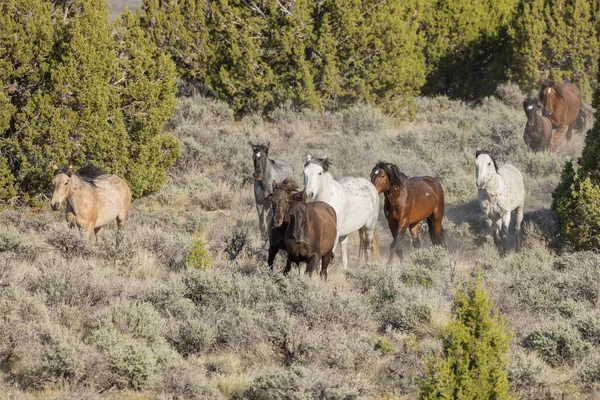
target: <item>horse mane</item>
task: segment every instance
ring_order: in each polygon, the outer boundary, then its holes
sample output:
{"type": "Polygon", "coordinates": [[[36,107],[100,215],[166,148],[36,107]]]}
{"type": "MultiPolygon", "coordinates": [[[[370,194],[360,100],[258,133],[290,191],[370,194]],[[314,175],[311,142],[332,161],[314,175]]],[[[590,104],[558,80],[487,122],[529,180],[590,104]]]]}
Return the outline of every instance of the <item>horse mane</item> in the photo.
{"type": "Polygon", "coordinates": [[[312,158],[312,159],[306,162],[304,166],[305,167],[311,163],[317,164],[323,168],[324,172],[329,172],[329,168],[330,168],[332,164],[330,160],[327,158],[312,158]]]}
{"type": "Polygon", "coordinates": [[[77,176],[85,182],[91,184],[92,186],[96,186],[96,179],[102,176],[107,174],[106,172],[99,168],[91,164],[86,166],[79,169],[76,173],[77,176]]]}
{"type": "Polygon", "coordinates": [[[476,159],[480,156],[478,155],[484,154],[488,155],[492,160],[493,161],[496,172],[498,173],[498,166],[496,161],[492,154],[488,151],[484,150],[477,150],[476,153],[476,159]]]}
{"type": "Polygon", "coordinates": [[[289,194],[298,190],[299,188],[298,186],[292,178],[287,178],[282,181],[282,182],[277,184],[277,188],[284,190],[289,194]]]}
{"type": "Polygon", "coordinates": [[[392,186],[403,186],[405,181],[408,180],[408,176],[401,172],[397,165],[381,161],[375,165],[378,168],[384,170],[392,186]]]}

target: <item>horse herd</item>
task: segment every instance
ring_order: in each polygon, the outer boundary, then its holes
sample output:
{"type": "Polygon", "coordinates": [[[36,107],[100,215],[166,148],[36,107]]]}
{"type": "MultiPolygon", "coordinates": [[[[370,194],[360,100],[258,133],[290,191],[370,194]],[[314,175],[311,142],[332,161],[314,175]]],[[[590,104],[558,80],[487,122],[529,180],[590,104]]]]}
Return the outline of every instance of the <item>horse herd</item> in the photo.
{"type": "MultiPolygon", "coordinates": [[[[413,248],[421,247],[418,233],[420,221],[427,220],[431,240],[434,245],[445,245],[445,234],[442,225],[445,204],[443,188],[437,179],[428,176],[408,178],[394,163],[378,162],[371,170],[370,179],[350,177],[335,180],[330,172],[331,163],[328,158],[314,158],[308,154],[303,169],[304,187],[301,191],[293,179],[292,167],[284,161],[269,158],[269,144],[248,143],[252,146],[254,171],[254,192],[260,232],[269,243],[267,263],[272,270],[276,254],[281,250],[287,251],[287,261],[284,273],[289,272],[293,263],[307,262],[306,272],[310,275],[321,265],[320,276],[326,280],[328,267],[339,244],[341,248],[342,265],[345,270],[348,264],[348,236],[358,230],[360,238],[359,260],[373,261],[379,248],[375,227],[379,216],[379,194],[384,194],[384,212],[393,239],[390,247],[388,266],[397,257],[403,259],[400,241],[407,229],[411,233],[413,248]]],[[[108,174],[93,166],[87,166],[74,172],[72,166],[61,168],[55,166],[54,187],[51,206],[56,211],[66,199],[66,218],[69,226],[84,229],[90,239],[95,232],[98,242],[102,241],[102,228],[113,220],[117,219],[119,231],[123,230],[131,202],[131,192],[126,182],[116,175],[108,174]]],[[[517,168],[509,164],[499,166],[490,152],[478,150],[475,156],[475,175],[480,206],[500,254],[504,255],[508,249],[507,240],[512,211],[516,211],[516,251],[520,250],[525,191],[522,175],[517,168]]],[[[581,129],[585,124],[585,116],[577,88],[569,83],[559,85],[555,82],[544,81],[537,100],[527,99],[523,104],[528,120],[524,136],[525,141],[532,150],[553,149],[567,126],[567,140],[571,139],[572,129],[581,129]]]]}
{"type": "Polygon", "coordinates": [[[549,80],[542,80],[541,89],[537,98],[529,98],[524,101],[523,105],[527,120],[523,138],[528,147],[535,151],[547,150],[552,151],[556,150],[557,143],[566,128],[566,140],[570,141],[574,129],[580,131],[585,130],[587,112],[583,109],[579,90],[575,85],[568,83],[559,84],[555,81],[549,80]]]}

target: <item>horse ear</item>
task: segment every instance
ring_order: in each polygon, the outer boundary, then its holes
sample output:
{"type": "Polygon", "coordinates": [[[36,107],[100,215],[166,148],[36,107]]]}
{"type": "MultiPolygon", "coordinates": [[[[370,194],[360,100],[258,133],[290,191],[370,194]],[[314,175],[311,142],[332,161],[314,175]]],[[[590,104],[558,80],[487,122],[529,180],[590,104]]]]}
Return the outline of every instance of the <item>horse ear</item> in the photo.
{"type": "Polygon", "coordinates": [[[307,195],[305,190],[304,190],[300,193],[302,201],[303,202],[307,202],[307,195]]]}
{"type": "Polygon", "coordinates": [[[309,154],[307,154],[306,158],[306,162],[309,162],[312,158],[313,157],[309,154]]]}
{"type": "Polygon", "coordinates": [[[277,183],[275,179],[272,181],[272,185],[274,189],[275,188],[277,187],[277,183]]]}
{"type": "Polygon", "coordinates": [[[557,86],[558,86],[558,81],[556,80],[554,80],[554,85],[557,86]]]}
{"type": "Polygon", "coordinates": [[[55,169],[55,171],[59,169],[59,167],[55,164],[52,165],[54,171],[55,169]]]}
{"type": "Polygon", "coordinates": [[[482,152],[480,149],[477,149],[475,154],[476,156],[477,159],[482,152]]]}
{"type": "Polygon", "coordinates": [[[254,149],[255,145],[250,141],[246,142],[254,149]]]}
{"type": "Polygon", "coordinates": [[[73,165],[71,164],[68,165],[68,170],[71,171],[73,170],[73,165]]]}

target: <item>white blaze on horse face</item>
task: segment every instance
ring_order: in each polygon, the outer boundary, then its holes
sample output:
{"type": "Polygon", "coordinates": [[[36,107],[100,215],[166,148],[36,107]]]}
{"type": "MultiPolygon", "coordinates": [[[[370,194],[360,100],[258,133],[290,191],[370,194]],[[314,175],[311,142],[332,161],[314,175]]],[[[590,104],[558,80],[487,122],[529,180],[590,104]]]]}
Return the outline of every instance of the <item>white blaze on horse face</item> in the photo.
{"type": "Polygon", "coordinates": [[[314,200],[321,188],[324,175],[323,168],[319,165],[315,163],[309,163],[304,169],[304,178],[305,190],[307,195],[309,199],[314,200]]]}
{"type": "Polygon", "coordinates": [[[528,110],[532,110],[533,108],[534,107],[530,105],[529,107],[528,105],[528,110]]]}
{"type": "Polygon", "coordinates": [[[256,154],[256,157],[257,159],[261,157],[261,155],[258,151],[256,154]]]}
{"type": "Polygon", "coordinates": [[[480,154],[477,158],[475,163],[476,167],[476,186],[480,189],[484,189],[487,182],[491,179],[492,175],[495,171],[494,163],[491,157],[487,154],[480,154]]]}

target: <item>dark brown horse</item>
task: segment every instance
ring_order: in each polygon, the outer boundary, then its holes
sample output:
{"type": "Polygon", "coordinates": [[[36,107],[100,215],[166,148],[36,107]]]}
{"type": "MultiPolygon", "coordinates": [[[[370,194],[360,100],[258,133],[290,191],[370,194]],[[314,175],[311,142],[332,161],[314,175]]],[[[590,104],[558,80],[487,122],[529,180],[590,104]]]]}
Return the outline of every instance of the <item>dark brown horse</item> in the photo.
{"type": "Polygon", "coordinates": [[[392,263],[394,254],[398,254],[399,260],[403,259],[401,247],[399,243],[407,228],[410,230],[414,248],[420,247],[420,240],[418,236],[418,226],[420,221],[427,219],[429,228],[429,233],[433,244],[442,245],[444,234],[442,224],[445,206],[443,189],[436,179],[427,176],[409,178],[401,172],[395,164],[379,162],[373,169],[370,175],[371,181],[379,193],[384,193],[385,201],[384,210],[393,238],[390,248],[390,253],[388,265],[392,263]]]}
{"type": "Polygon", "coordinates": [[[527,117],[527,122],[524,130],[524,134],[523,138],[528,147],[535,151],[541,151],[547,149],[552,150],[551,146],[552,132],[552,125],[549,119],[537,113],[542,110],[537,98],[528,98],[523,103],[523,107],[527,117]]]}
{"type": "Polygon", "coordinates": [[[286,180],[279,185],[274,182],[274,192],[271,198],[273,203],[273,227],[278,228],[282,227],[288,220],[283,241],[288,254],[288,259],[284,273],[290,273],[292,261],[297,264],[307,262],[306,274],[312,275],[321,260],[321,278],[327,280],[327,268],[332,258],[332,253],[337,231],[336,222],[337,218],[334,209],[325,202],[316,202],[306,203],[306,192],[292,193],[294,183],[286,180]]]}
{"type": "Polygon", "coordinates": [[[279,250],[286,250],[284,239],[285,233],[290,222],[289,211],[292,197],[298,189],[297,185],[290,179],[285,179],[282,183],[277,184],[276,180],[272,180],[272,187],[273,191],[267,198],[271,203],[271,212],[272,216],[268,222],[268,237],[269,241],[268,260],[268,264],[271,270],[273,270],[273,262],[279,250]]]}
{"type": "Polygon", "coordinates": [[[553,140],[555,142],[560,139],[567,125],[568,125],[566,136],[567,142],[571,139],[573,129],[580,130],[585,129],[586,119],[585,113],[581,108],[581,99],[579,89],[574,85],[569,83],[565,83],[558,85],[558,82],[550,80],[543,80],[541,83],[542,87],[538,96],[543,108],[543,115],[549,119],[552,125],[555,130],[553,140]]]}

